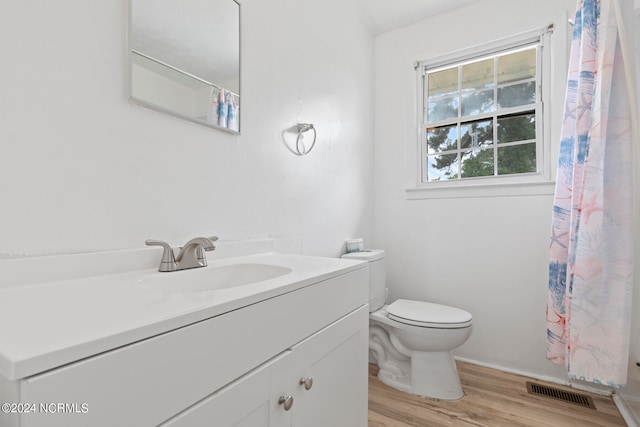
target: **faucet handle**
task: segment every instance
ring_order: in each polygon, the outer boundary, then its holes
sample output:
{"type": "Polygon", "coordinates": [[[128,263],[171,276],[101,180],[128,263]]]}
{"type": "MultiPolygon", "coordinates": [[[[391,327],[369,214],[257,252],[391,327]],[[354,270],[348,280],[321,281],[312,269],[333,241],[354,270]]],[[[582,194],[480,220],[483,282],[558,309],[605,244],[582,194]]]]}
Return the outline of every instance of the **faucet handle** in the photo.
{"type": "MultiPolygon", "coordinates": [[[[210,236],[212,237],[208,237],[208,238],[212,243],[219,240],[218,236],[210,236]]],[[[205,248],[206,252],[207,251],[215,250],[215,246],[211,247],[213,248],[205,248]]]]}
{"type": "Polygon", "coordinates": [[[220,239],[216,236],[206,237],[211,243],[211,247],[205,247],[201,245],[198,246],[196,250],[196,256],[198,260],[200,260],[201,263],[206,266],[207,264],[206,260],[205,251],[211,251],[216,249],[215,245],[212,243],[220,239]]]}
{"type": "Polygon", "coordinates": [[[167,242],[158,240],[148,239],[144,242],[148,246],[162,246],[164,250],[161,260],[159,271],[164,272],[173,271],[177,270],[177,264],[174,255],[173,250],[167,242]]]}

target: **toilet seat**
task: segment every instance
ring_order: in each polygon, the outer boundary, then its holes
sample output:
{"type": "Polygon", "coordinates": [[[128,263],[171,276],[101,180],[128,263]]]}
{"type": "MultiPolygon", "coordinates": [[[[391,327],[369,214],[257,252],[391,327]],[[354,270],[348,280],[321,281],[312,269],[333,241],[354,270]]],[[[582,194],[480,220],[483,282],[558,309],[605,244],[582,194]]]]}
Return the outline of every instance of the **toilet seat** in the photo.
{"type": "Polygon", "coordinates": [[[420,301],[398,299],[387,307],[387,314],[388,318],[401,323],[421,327],[431,328],[450,329],[465,328],[471,326],[472,320],[472,315],[466,311],[453,307],[420,301]]]}

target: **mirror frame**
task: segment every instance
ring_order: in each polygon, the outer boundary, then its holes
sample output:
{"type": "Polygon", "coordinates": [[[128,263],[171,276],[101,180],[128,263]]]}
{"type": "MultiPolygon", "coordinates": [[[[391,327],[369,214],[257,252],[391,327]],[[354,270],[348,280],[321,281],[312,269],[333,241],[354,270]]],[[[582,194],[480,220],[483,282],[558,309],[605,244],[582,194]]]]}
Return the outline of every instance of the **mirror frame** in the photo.
{"type": "MultiPolygon", "coordinates": [[[[237,135],[241,135],[241,113],[236,117],[238,130],[231,129],[177,112],[170,109],[153,103],[133,95],[133,55],[142,53],[135,51],[132,46],[132,32],[133,22],[132,9],[134,0],[127,0],[127,7],[128,12],[127,20],[126,43],[126,59],[125,63],[127,68],[126,75],[128,76],[127,87],[127,96],[129,103],[137,105],[165,114],[182,119],[204,126],[214,129],[237,135]]],[[[241,98],[242,92],[242,11],[240,0],[229,0],[237,4],[238,8],[238,86],[239,93],[237,97],[241,98]]],[[[203,82],[212,84],[197,76],[188,73],[175,67],[143,54],[141,56],[145,57],[150,60],[203,82]]]]}

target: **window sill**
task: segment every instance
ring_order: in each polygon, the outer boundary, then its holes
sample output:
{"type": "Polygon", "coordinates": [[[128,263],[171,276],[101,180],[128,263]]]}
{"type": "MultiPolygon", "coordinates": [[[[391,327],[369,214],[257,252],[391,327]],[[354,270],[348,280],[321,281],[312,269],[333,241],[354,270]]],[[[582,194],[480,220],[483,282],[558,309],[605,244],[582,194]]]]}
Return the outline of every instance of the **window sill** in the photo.
{"type": "Polygon", "coordinates": [[[540,177],[524,180],[494,179],[482,181],[483,180],[445,182],[441,182],[426,184],[406,189],[406,199],[410,200],[431,199],[458,198],[497,197],[553,195],[555,191],[555,181],[540,177]]]}

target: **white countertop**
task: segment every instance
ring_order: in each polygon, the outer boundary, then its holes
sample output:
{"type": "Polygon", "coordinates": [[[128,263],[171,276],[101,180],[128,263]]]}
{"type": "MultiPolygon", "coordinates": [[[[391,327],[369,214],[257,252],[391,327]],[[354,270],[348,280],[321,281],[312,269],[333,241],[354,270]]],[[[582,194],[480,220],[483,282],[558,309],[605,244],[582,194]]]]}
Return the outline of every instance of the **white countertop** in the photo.
{"type": "Polygon", "coordinates": [[[21,379],[87,357],[163,333],[336,276],[365,267],[366,263],[352,260],[272,253],[264,253],[209,261],[209,267],[168,273],[161,273],[154,269],[68,279],[0,288],[0,375],[10,380],[21,379]],[[191,276],[206,273],[207,269],[235,263],[254,263],[278,265],[291,268],[291,272],[279,277],[238,287],[205,292],[178,292],[165,283],[174,279],[188,281],[191,276]]]}

